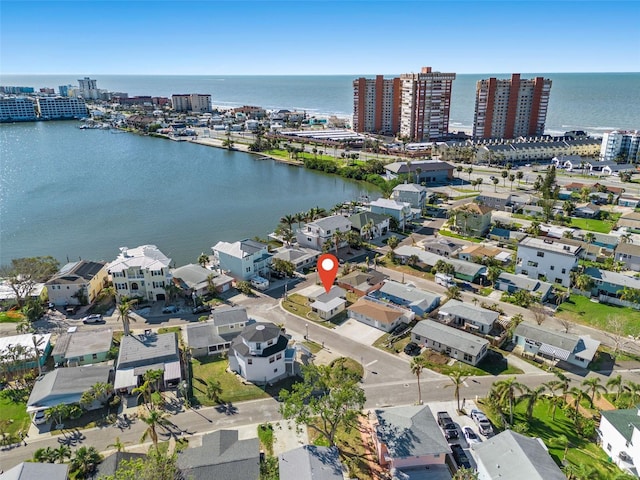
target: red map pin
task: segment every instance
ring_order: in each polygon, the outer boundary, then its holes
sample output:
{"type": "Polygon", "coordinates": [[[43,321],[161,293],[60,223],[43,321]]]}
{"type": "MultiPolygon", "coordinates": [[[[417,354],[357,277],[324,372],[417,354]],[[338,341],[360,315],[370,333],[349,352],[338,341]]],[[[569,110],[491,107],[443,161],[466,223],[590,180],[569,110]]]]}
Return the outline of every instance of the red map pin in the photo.
{"type": "Polygon", "coordinates": [[[327,293],[330,291],[337,274],[339,266],[339,262],[335,256],[331,254],[323,254],[318,258],[317,267],[318,273],[321,280],[327,293]]]}

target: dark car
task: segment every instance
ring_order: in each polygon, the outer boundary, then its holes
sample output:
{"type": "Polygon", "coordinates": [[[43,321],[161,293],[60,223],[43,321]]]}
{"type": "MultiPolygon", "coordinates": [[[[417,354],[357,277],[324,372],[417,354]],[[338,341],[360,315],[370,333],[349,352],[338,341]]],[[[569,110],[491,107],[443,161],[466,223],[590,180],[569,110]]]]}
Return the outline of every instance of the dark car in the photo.
{"type": "Polygon", "coordinates": [[[467,468],[467,469],[471,468],[470,462],[466,454],[461,446],[457,444],[450,445],[452,451],[452,455],[458,467],[463,468],[467,468]]]}
{"type": "Polygon", "coordinates": [[[437,413],[437,420],[438,424],[442,429],[445,435],[445,438],[448,440],[458,439],[459,435],[457,427],[449,415],[446,411],[442,411],[437,413]]]}
{"type": "Polygon", "coordinates": [[[420,346],[413,342],[411,342],[406,345],[404,349],[404,353],[411,356],[415,356],[419,355],[421,350],[420,346]]]}
{"type": "Polygon", "coordinates": [[[206,313],[210,313],[211,309],[211,306],[207,304],[203,304],[195,307],[191,310],[193,314],[206,313]]]}
{"type": "Polygon", "coordinates": [[[162,311],[162,313],[169,314],[178,312],[178,307],[174,305],[169,305],[165,307],[164,307],[162,311]]]}

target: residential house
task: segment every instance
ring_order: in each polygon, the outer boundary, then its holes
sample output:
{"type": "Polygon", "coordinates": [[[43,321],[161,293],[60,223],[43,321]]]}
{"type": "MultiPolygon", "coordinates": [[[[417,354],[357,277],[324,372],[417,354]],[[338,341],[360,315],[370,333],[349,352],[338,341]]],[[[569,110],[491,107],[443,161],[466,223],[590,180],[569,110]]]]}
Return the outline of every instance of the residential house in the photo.
{"type": "Polygon", "coordinates": [[[372,419],[373,441],[378,462],[381,466],[387,466],[391,470],[401,470],[413,467],[426,467],[444,465],[446,461],[446,456],[452,452],[429,407],[425,405],[413,405],[411,406],[394,407],[374,410],[372,419]]]}
{"type": "Polygon", "coordinates": [[[337,285],[348,291],[352,292],[359,296],[364,296],[380,288],[387,277],[388,276],[379,271],[371,270],[367,272],[363,272],[357,269],[350,273],[341,277],[336,280],[337,285]]]}
{"type": "Polygon", "coordinates": [[[525,237],[518,245],[516,267],[515,273],[524,275],[534,279],[541,279],[560,284],[568,288],[571,283],[570,271],[578,266],[578,258],[582,248],[580,244],[563,239],[525,237]]]}
{"type": "Polygon", "coordinates": [[[477,463],[478,480],[566,480],[566,477],[551,456],[541,439],[528,437],[510,430],[506,430],[482,442],[472,445],[472,454],[477,463]]]}
{"type": "Polygon", "coordinates": [[[584,335],[578,336],[571,334],[549,330],[545,327],[530,323],[523,322],[516,327],[512,341],[526,353],[555,361],[561,360],[576,366],[586,368],[592,360],[601,342],[584,335]]]}
{"type": "MultiPolygon", "coordinates": [[[[60,404],[70,405],[79,403],[83,393],[89,390],[97,383],[110,383],[110,377],[113,367],[106,365],[92,365],[64,368],[58,368],[44,374],[36,379],[27,403],[27,412],[31,413],[45,410],[60,404]]],[[[99,408],[101,403],[95,402],[91,407],[99,408]]]]}
{"type": "Polygon", "coordinates": [[[171,276],[169,267],[171,259],[167,257],[154,245],[145,245],[130,249],[124,247],[120,248],[120,255],[106,267],[112,278],[117,296],[140,297],[150,301],[160,301],[166,299],[165,287],[171,283],[171,276]]]}
{"type": "Polygon", "coordinates": [[[615,248],[615,252],[614,257],[615,261],[623,262],[627,270],[640,271],[640,245],[629,243],[619,243],[615,248]]]}
{"type": "Polygon", "coordinates": [[[102,362],[108,360],[108,355],[112,345],[112,330],[109,329],[98,332],[93,330],[89,331],[79,331],[73,326],[68,333],[63,334],[58,337],[51,353],[56,365],[64,365],[69,367],[87,365],[102,362]]]}
{"type": "Polygon", "coordinates": [[[344,468],[341,463],[338,449],[335,447],[327,447],[312,445],[305,445],[283,453],[278,456],[279,464],[279,480],[343,480],[345,477],[343,472],[344,468]]]}
{"type": "Polygon", "coordinates": [[[390,225],[390,216],[365,211],[354,214],[348,217],[348,219],[351,223],[353,230],[358,232],[362,238],[367,240],[377,238],[388,233],[390,225]]]}
{"type": "MultiPolygon", "coordinates": [[[[297,231],[296,236],[297,241],[300,246],[310,248],[318,251],[322,251],[324,245],[328,242],[334,244],[336,232],[343,235],[350,231],[352,226],[351,222],[345,217],[341,215],[334,215],[327,217],[321,218],[305,224],[302,228],[297,231]]],[[[338,244],[338,248],[344,247],[347,239],[343,238],[338,244]]]]}
{"type": "Polygon", "coordinates": [[[454,257],[458,251],[466,245],[461,242],[457,242],[447,237],[440,236],[437,239],[429,241],[423,241],[419,243],[426,252],[433,253],[445,257],[454,257]]]}
{"type": "Polygon", "coordinates": [[[444,261],[454,267],[454,272],[455,278],[465,281],[472,282],[477,282],[481,276],[486,273],[487,267],[483,265],[456,259],[449,258],[427,252],[419,248],[407,245],[404,245],[397,248],[394,252],[397,258],[404,263],[408,262],[410,258],[414,256],[418,258],[417,265],[426,268],[432,268],[440,260],[444,261]]]}
{"type": "Polygon", "coordinates": [[[224,274],[217,274],[208,269],[196,264],[188,264],[171,270],[172,278],[173,283],[179,287],[185,295],[192,296],[204,296],[210,293],[210,288],[219,293],[222,293],[229,290],[233,281],[233,278],[224,274]]]}
{"type": "Polygon", "coordinates": [[[201,357],[209,355],[218,355],[228,351],[234,338],[239,335],[246,325],[252,322],[249,319],[245,308],[238,307],[217,309],[212,312],[208,321],[186,326],[186,342],[193,357],[201,357]]]}
{"type": "Polygon", "coordinates": [[[21,463],[3,473],[0,473],[0,480],[38,480],[46,478],[48,480],[69,480],[69,464],[45,463],[32,462],[30,461],[21,463]]]}
{"type": "Polygon", "coordinates": [[[417,183],[424,183],[429,185],[440,184],[448,184],[453,178],[454,166],[446,162],[429,160],[424,161],[394,162],[384,166],[387,178],[391,179],[396,178],[400,175],[407,175],[410,180],[416,180],[417,183]]]}
{"type": "Polygon", "coordinates": [[[443,324],[433,320],[421,320],[411,331],[411,339],[416,343],[432,349],[439,352],[444,352],[453,359],[476,366],[484,357],[488,351],[489,342],[486,340],[477,336],[458,329],[443,324]]]}
{"type": "Polygon", "coordinates": [[[579,218],[585,218],[594,219],[599,217],[600,213],[600,207],[590,202],[588,203],[580,204],[576,205],[576,207],[572,215],[579,218]]]}
{"type": "Polygon", "coordinates": [[[286,245],[276,249],[272,252],[273,256],[272,258],[287,261],[293,264],[296,271],[300,272],[315,266],[320,255],[320,251],[314,249],[297,246],[286,246],[286,245]]]}
{"type": "Polygon", "coordinates": [[[408,324],[416,316],[412,311],[390,305],[387,303],[378,301],[368,297],[361,298],[347,309],[349,318],[353,318],[356,320],[384,331],[389,332],[403,323],[408,324]]]}
{"type": "Polygon", "coordinates": [[[417,288],[408,284],[403,284],[390,280],[386,280],[380,289],[372,293],[375,298],[387,300],[396,304],[410,309],[417,315],[422,316],[430,312],[439,306],[441,299],[440,295],[417,288]]]}
{"type": "Polygon", "coordinates": [[[553,288],[552,284],[520,275],[511,274],[507,272],[502,272],[497,279],[493,287],[498,290],[514,294],[519,291],[524,290],[539,298],[539,301],[543,303],[547,301],[552,292],[553,288]]]}
{"type": "Polygon", "coordinates": [[[323,287],[321,294],[315,296],[315,297],[310,305],[311,310],[324,320],[330,320],[345,310],[346,306],[346,291],[339,287],[333,285],[329,292],[325,292],[323,287]]]}
{"type": "Polygon", "coordinates": [[[269,277],[272,256],[269,252],[266,244],[254,240],[247,239],[231,243],[221,241],[211,248],[218,262],[220,270],[224,271],[237,280],[242,281],[247,281],[257,276],[264,277],[269,277]]]}
{"type": "Polygon", "coordinates": [[[73,305],[84,305],[93,303],[102,289],[106,284],[108,280],[108,275],[106,266],[106,262],[95,262],[80,260],[81,261],[68,263],[59,270],[46,284],[49,301],[58,306],[73,305]]]}
{"type": "Polygon", "coordinates": [[[587,249],[589,245],[593,245],[603,248],[607,250],[612,254],[615,249],[620,242],[620,235],[614,235],[595,232],[591,232],[583,230],[579,230],[576,236],[580,238],[586,245],[583,245],[583,248],[587,249]],[[585,241],[585,236],[589,233],[593,236],[593,241],[589,244],[585,241]]]}
{"type": "Polygon", "coordinates": [[[144,373],[149,370],[163,370],[161,386],[165,389],[177,385],[182,380],[179,350],[177,336],[174,332],[159,334],[148,331],[146,334],[122,336],[115,375],[114,388],[118,391],[131,393],[132,389],[142,384],[144,373]]]}
{"type": "Polygon", "coordinates": [[[410,203],[406,202],[401,202],[390,199],[380,198],[369,203],[369,205],[372,213],[387,215],[397,220],[398,228],[403,229],[412,220],[414,215],[412,211],[410,203]]]}
{"type": "Polygon", "coordinates": [[[270,383],[292,372],[293,362],[293,357],[286,355],[288,339],[277,325],[270,323],[259,323],[248,324],[233,341],[229,353],[229,368],[251,382],[261,384],[270,383]]]}
{"type": "Polygon", "coordinates": [[[499,313],[482,307],[452,299],[444,305],[438,311],[439,320],[450,325],[452,324],[470,331],[474,333],[489,334],[499,317],[499,313]]]}
{"type": "Polygon", "coordinates": [[[511,200],[512,194],[510,193],[484,191],[475,198],[475,202],[480,205],[483,205],[490,208],[495,210],[506,211],[511,211],[511,200]]]}
{"type": "Polygon", "coordinates": [[[453,210],[454,220],[453,227],[459,232],[464,235],[469,236],[484,237],[489,230],[491,222],[491,213],[492,209],[490,207],[470,202],[453,210]]]}
{"type": "Polygon", "coordinates": [[[599,436],[599,443],[601,447],[612,461],[623,471],[637,477],[640,470],[640,411],[637,406],[633,408],[604,411],[601,411],[601,418],[599,427],[597,431],[599,436]]]}
{"type": "Polygon", "coordinates": [[[478,259],[482,260],[489,259],[494,259],[501,264],[508,264],[512,259],[512,253],[503,249],[481,244],[473,244],[464,247],[458,254],[458,259],[470,262],[474,262],[478,259]]]}
{"type": "Polygon", "coordinates": [[[39,363],[40,367],[44,366],[46,360],[52,349],[50,341],[52,334],[23,334],[4,337],[0,337],[0,361],[7,370],[12,371],[19,369],[31,369],[38,368],[38,363],[36,360],[36,352],[34,346],[34,341],[37,346],[39,355],[39,363]],[[15,357],[12,352],[19,354],[15,357]]]}
{"type": "Polygon", "coordinates": [[[629,232],[636,233],[640,233],[640,212],[633,211],[629,213],[623,214],[618,220],[616,227],[618,229],[625,228],[629,232]]]}
{"type": "Polygon", "coordinates": [[[632,197],[627,195],[623,196],[618,197],[617,205],[620,206],[629,207],[634,209],[637,208],[640,203],[640,198],[636,197],[632,197]]]}
{"type": "Polygon", "coordinates": [[[609,297],[600,299],[604,301],[620,298],[624,288],[640,291],[640,278],[634,277],[620,273],[591,267],[584,269],[584,274],[590,276],[593,282],[593,286],[590,292],[592,296],[609,297]]]}
{"type": "Polygon", "coordinates": [[[214,479],[237,480],[258,480],[260,476],[260,444],[258,438],[240,440],[238,430],[218,430],[207,434],[202,437],[202,446],[187,448],[178,453],[177,465],[182,474],[182,478],[187,478],[191,480],[209,480],[214,479]]]}
{"type": "Polygon", "coordinates": [[[95,479],[109,478],[115,475],[122,462],[125,461],[129,462],[132,461],[146,458],[146,454],[121,451],[117,451],[107,456],[97,465],[95,470],[90,478],[95,479]]]}
{"type": "Polygon", "coordinates": [[[409,203],[411,207],[417,209],[421,212],[425,207],[427,199],[427,188],[421,185],[404,183],[396,186],[392,191],[391,198],[397,202],[409,203]]]}

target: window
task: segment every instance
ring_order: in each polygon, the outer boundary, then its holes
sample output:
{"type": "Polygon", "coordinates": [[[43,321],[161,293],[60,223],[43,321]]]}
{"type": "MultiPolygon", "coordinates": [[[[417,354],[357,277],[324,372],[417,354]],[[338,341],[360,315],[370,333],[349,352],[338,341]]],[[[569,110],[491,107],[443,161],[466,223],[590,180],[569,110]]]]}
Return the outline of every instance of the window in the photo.
{"type": "Polygon", "coordinates": [[[606,451],[611,451],[611,444],[608,443],[606,449],[608,450],[606,451]]]}
{"type": "Polygon", "coordinates": [[[544,252],[542,252],[538,251],[537,253],[537,257],[544,257],[544,252]]]}
{"type": "Polygon", "coordinates": [[[554,270],[555,268],[555,266],[551,265],[550,268],[550,270],[554,270]]]}
{"type": "Polygon", "coordinates": [[[268,346],[272,345],[274,342],[273,340],[269,340],[267,343],[268,346]]]}
{"type": "Polygon", "coordinates": [[[473,357],[469,354],[465,353],[464,356],[464,360],[470,362],[474,361],[473,360],[473,357]]]}
{"type": "Polygon", "coordinates": [[[562,270],[562,274],[565,274],[566,273],[566,269],[564,267],[562,270]]]}
{"type": "Polygon", "coordinates": [[[261,343],[259,342],[256,343],[256,348],[257,350],[261,350],[261,343]]]}
{"type": "Polygon", "coordinates": [[[98,358],[97,354],[92,354],[92,359],[94,359],[94,360],[98,358]]]}
{"type": "Polygon", "coordinates": [[[269,363],[274,363],[275,359],[275,357],[273,356],[269,358],[269,363]]]}
{"type": "Polygon", "coordinates": [[[278,368],[275,368],[274,371],[274,373],[277,373],[278,372],[278,368]]]}
{"type": "Polygon", "coordinates": [[[246,270],[247,274],[248,273],[251,271],[251,267],[247,267],[246,270]]]}
{"type": "Polygon", "coordinates": [[[253,363],[253,361],[250,357],[247,361],[247,362],[248,365],[252,365],[253,363]]]}
{"type": "Polygon", "coordinates": [[[280,353],[279,352],[276,356],[276,360],[280,360],[282,358],[282,354],[280,353]]]}
{"type": "Polygon", "coordinates": [[[80,362],[84,361],[84,356],[80,356],[79,359],[80,362]]]}

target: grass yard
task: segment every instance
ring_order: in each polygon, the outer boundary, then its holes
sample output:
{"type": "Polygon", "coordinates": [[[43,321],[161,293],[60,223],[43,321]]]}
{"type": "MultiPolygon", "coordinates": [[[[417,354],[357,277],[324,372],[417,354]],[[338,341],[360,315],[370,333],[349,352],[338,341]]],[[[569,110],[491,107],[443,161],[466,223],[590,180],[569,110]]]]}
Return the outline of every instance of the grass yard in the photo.
{"type": "Polygon", "coordinates": [[[621,317],[624,321],[624,335],[636,335],[640,334],[640,312],[631,308],[604,304],[592,302],[587,298],[582,296],[573,294],[568,301],[561,304],[557,309],[556,316],[570,320],[576,323],[588,325],[608,332],[608,328],[609,319],[615,317],[621,317]]]}
{"type": "Polygon", "coordinates": [[[210,357],[199,359],[192,359],[191,363],[192,379],[191,383],[192,389],[192,396],[198,404],[209,406],[217,405],[214,401],[208,399],[206,395],[206,383],[208,379],[215,379],[220,382],[222,389],[221,399],[225,402],[236,402],[268,397],[270,395],[261,388],[251,383],[243,384],[237,375],[226,371],[228,364],[227,358],[215,356],[210,357]]]}
{"type": "Polygon", "coordinates": [[[267,455],[272,456],[273,454],[273,448],[274,438],[273,425],[269,423],[266,423],[258,425],[257,430],[258,437],[262,448],[266,453],[267,455]]]}
{"type": "Polygon", "coordinates": [[[389,346],[389,340],[392,335],[389,333],[385,333],[374,342],[373,346],[382,350],[392,353],[397,353],[402,352],[405,347],[411,340],[410,335],[400,338],[393,342],[389,346]]]}
{"type": "Polygon", "coordinates": [[[18,323],[24,319],[24,315],[20,311],[16,310],[12,310],[4,312],[0,312],[0,323],[18,323]]]}
{"type": "Polygon", "coordinates": [[[361,379],[364,374],[364,369],[362,364],[351,358],[347,357],[341,357],[332,361],[330,365],[331,367],[336,368],[340,367],[344,371],[351,372],[356,375],[361,379]]]}
{"type": "Polygon", "coordinates": [[[347,318],[347,313],[345,310],[329,320],[324,320],[315,313],[311,311],[307,298],[298,294],[292,294],[287,296],[287,299],[282,301],[282,305],[284,309],[293,314],[301,317],[328,328],[334,328],[344,322],[347,318]]]}
{"type": "Polygon", "coordinates": [[[0,390],[0,439],[3,433],[8,437],[6,443],[13,443],[18,441],[19,432],[27,432],[29,428],[30,418],[26,411],[26,402],[30,393],[26,390],[20,391],[14,391],[10,389],[0,390]]]}
{"type": "Polygon", "coordinates": [[[181,327],[177,326],[172,326],[174,327],[162,327],[158,329],[158,333],[160,334],[167,333],[176,333],[181,334],[181,327]]]}
{"type": "Polygon", "coordinates": [[[571,217],[571,226],[585,230],[594,232],[599,233],[608,234],[617,221],[617,216],[614,221],[608,220],[589,219],[583,218],[575,218],[571,217]]]}
{"type": "MultiPolygon", "coordinates": [[[[620,471],[615,465],[608,461],[608,458],[604,451],[593,442],[582,438],[577,433],[574,423],[561,408],[556,408],[555,419],[553,421],[547,400],[542,400],[534,408],[533,416],[529,424],[528,436],[541,438],[547,446],[553,459],[560,465],[564,457],[565,445],[553,440],[565,435],[569,442],[566,460],[570,463],[577,466],[584,464],[594,468],[598,472],[598,477],[589,477],[604,479],[614,478],[620,471]]],[[[525,412],[526,408],[526,402],[519,402],[514,409],[514,424],[526,422],[525,412]]],[[[496,425],[494,416],[491,421],[496,425]]],[[[485,412],[491,417],[491,411],[485,412]]]]}
{"type": "Polygon", "coordinates": [[[467,376],[506,375],[512,375],[524,373],[521,369],[508,365],[507,361],[501,353],[493,350],[490,350],[486,357],[475,367],[459,361],[453,360],[446,355],[428,349],[422,353],[422,357],[426,360],[427,368],[442,374],[448,375],[458,371],[467,376]]]}
{"type": "Polygon", "coordinates": [[[483,238],[470,237],[457,234],[450,231],[451,230],[440,229],[438,233],[441,235],[453,238],[461,239],[469,241],[476,243],[480,243],[486,240],[483,238]]]}

